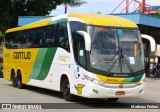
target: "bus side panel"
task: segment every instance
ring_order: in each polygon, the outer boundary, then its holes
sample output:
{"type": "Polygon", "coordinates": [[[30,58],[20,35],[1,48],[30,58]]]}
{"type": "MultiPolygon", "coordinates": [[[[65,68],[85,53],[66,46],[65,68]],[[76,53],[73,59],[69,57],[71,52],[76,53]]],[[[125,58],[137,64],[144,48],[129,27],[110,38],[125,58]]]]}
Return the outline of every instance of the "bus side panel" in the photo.
{"type": "Polygon", "coordinates": [[[38,54],[40,55],[38,55],[35,63],[32,72],[29,77],[31,78],[30,83],[29,81],[29,85],[37,86],[39,87],[48,88],[49,90],[50,86],[53,86],[53,82],[54,76],[55,74],[57,77],[57,65],[58,64],[54,63],[55,57],[56,51],[57,53],[57,48],[47,48],[46,51],[40,51],[43,52],[38,54]]]}
{"type": "Polygon", "coordinates": [[[55,51],[55,56],[53,58],[51,62],[51,63],[50,67],[49,65],[46,66],[49,66],[49,70],[45,78],[41,80],[39,79],[31,79],[29,83],[29,85],[32,85],[40,87],[54,90],[59,91],[60,91],[60,85],[61,77],[63,74],[68,76],[69,80],[70,78],[70,76],[73,75],[73,71],[71,65],[73,65],[73,58],[72,54],[68,52],[62,48],[57,48],[56,53],[55,51]]]}
{"type": "Polygon", "coordinates": [[[65,49],[61,48],[57,48],[57,52],[56,50],[55,56],[53,60],[53,64],[52,64],[48,75],[44,81],[46,81],[46,85],[47,83],[46,87],[50,89],[60,91],[60,87],[61,79],[62,75],[66,75],[70,80],[70,78],[73,74],[73,70],[71,66],[72,65],[74,64],[74,59],[72,53],[66,51],[65,49]]]}
{"type": "Polygon", "coordinates": [[[40,49],[35,48],[31,49],[16,49],[18,50],[12,49],[8,49],[4,48],[4,56],[3,60],[4,64],[3,62],[4,72],[4,78],[8,80],[12,80],[10,79],[11,75],[11,71],[12,69],[14,70],[16,75],[17,75],[17,71],[20,70],[22,75],[22,81],[25,85],[26,84],[28,83],[30,79],[29,80],[29,75],[31,74],[33,67],[37,54],[39,50],[40,49]]]}

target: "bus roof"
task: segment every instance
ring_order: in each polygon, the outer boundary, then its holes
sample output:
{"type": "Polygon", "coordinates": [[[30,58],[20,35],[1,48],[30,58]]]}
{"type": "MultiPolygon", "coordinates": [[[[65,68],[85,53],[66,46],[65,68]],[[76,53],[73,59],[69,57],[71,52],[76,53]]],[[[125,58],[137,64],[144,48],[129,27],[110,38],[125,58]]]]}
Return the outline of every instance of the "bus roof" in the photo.
{"type": "Polygon", "coordinates": [[[70,12],[69,17],[74,17],[82,19],[84,21],[89,24],[96,25],[105,26],[109,26],[124,27],[133,27],[131,28],[136,27],[138,26],[133,22],[127,19],[121,17],[110,15],[94,14],[83,14],[75,13],[71,13],[70,12]]]}
{"type": "Polygon", "coordinates": [[[7,30],[6,33],[11,32],[27,29],[35,28],[37,27],[46,26],[50,24],[54,24],[62,21],[67,21],[67,18],[77,18],[77,20],[80,19],[86,23],[88,24],[102,26],[109,26],[120,27],[137,28],[137,25],[133,22],[124,18],[116,16],[110,15],[94,14],[89,14],[73,13],[68,13],[70,14],[60,15],[62,16],[57,16],[41,20],[40,20],[36,22],[31,23],[23,26],[10,29],[7,30]]]}

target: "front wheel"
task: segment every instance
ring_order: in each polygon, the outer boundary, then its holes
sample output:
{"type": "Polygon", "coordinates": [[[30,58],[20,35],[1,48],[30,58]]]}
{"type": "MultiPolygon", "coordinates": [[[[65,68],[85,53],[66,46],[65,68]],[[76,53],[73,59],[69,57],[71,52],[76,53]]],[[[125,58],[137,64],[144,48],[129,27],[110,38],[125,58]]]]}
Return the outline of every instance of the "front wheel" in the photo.
{"type": "Polygon", "coordinates": [[[66,101],[73,101],[74,97],[70,92],[70,84],[68,79],[67,78],[65,79],[64,80],[62,84],[63,92],[63,96],[66,101]]]}

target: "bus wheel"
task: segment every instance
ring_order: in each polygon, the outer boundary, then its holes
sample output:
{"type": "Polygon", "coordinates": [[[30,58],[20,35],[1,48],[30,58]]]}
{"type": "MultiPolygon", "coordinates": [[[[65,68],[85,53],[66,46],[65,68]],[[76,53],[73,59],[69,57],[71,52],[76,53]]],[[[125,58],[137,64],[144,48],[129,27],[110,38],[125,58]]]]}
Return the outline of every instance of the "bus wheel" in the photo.
{"type": "Polygon", "coordinates": [[[17,82],[15,72],[13,71],[11,75],[12,86],[16,87],[17,86],[17,82]]]}
{"type": "Polygon", "coordinates": [[[108,101],[115,102],[119,100],[119,98],[108,98],[108,101]]]}
{"type": "Polygon", "coordinates": [[[22,82],[22,78],[20,70],[17,75],[17,85],[19,89],[21,89],[25,86],[24,85],[22,82]]]}
{"type": "Polygon", "coordinates": [[[63,95],[63,96],[66,101],[72,101],[73,99],[73,95],[71,95],[70,90],[70,86],[68,78],[65,78],[62,83],[63,95]]]}

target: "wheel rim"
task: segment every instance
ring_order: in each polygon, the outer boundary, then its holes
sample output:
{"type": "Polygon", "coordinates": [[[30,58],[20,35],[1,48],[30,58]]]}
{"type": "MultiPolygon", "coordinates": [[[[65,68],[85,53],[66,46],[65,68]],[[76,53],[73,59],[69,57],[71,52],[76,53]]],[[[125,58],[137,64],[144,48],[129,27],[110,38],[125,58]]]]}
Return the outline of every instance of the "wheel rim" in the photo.
{"type": "Polygon", "coordinates": [[[68,81],[66,84],[65,82],[64,89],[64,94],[65,96],[69,96],[70,94],[70,87],[68,81]]]}

